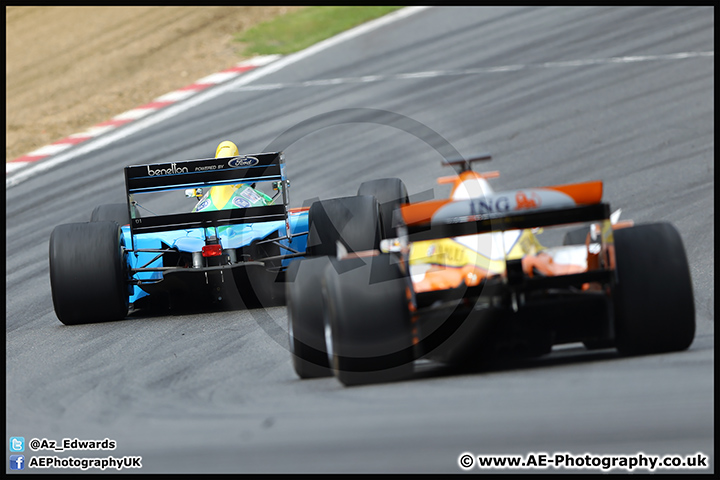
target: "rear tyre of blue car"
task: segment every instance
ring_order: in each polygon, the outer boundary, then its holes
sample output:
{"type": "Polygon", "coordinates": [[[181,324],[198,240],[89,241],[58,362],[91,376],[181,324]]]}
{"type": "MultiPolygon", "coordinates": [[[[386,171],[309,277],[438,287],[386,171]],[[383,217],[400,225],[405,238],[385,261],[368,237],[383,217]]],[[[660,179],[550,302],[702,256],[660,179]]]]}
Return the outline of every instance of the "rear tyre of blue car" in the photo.
{"type": "Polygon", "coordinates": [[[687,349],[693,341],[695,332],[695,313],[692,283],[687,259],[681,238],[676,228],[666,222],[619,229],[614,232],[614,243],[618,283],[614,289],[616,346],[620,353],[630,355],[677,351],[687,349]]]}
{"type": "Polygon", "coordinates": [[[402,380],[412,375],[415,356],[407,294],[408,284],[399,267],[396,257],[385,254],[371,257],[348,259],[334,263],[325,269],[323,284],[324,318],[326,341],[333,372],[340,382],[347,386],[402,380]]]}
{"type": "Polygon", "coordinates": [[[99,221],[95,222],[59,225],[52,232],[49,244],[49,267],[53,303],[56,314],[61,322],[67,325],[72,325],[117,320],[126,317],[128,312],[129,290],[127,279],[127,268],[124,256],[121,228],[115,221],[99,221]]]}
{"type": "MultiPolygon", "coordinates": [[[[251,266],[234,270],[235,288],[242,302],[246,308],[267,308],[285,304],[285,285],[278,280],[278,272],[281,266],[280,259],[264,262],[266,266],[251,266]]],[[[278,257],[282,254],[280,247],[274,243],[265,243],[253,242],[243,251],[249,254],[249,260],[273,257],[278,257]]],[[[267,240],[278,238],[276,234],[272,234],[267,240]]],[[[229,306],[233,309],[232,302],[229,306]]]]}
{"type": "Polygon", "coordinates": [[[316,257],[293,261],[288,268],[286,275],[287,305],[289,344],[293,366],[298,376],[303,379],[333,376],[329,364],[324,332],[322,299],[319,289],[325,268],[331,263],[330,257],[316,257]]]}
{"type": "Polygon", "coordinates": [[[122,203],[120,204],[106,204],[97,206],[92,212],[90,222],[108,221],[116,221],[120,226],[130,224],[130,216],[127,204],[122,203]]]}

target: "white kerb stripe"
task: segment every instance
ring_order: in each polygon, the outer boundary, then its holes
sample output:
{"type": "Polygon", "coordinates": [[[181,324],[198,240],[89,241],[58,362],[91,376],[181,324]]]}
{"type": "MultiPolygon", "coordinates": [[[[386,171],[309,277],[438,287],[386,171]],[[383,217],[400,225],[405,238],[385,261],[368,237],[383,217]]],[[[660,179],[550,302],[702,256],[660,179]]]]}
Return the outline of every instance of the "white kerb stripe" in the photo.
{"type": "Polygon", "coordinates": [[[214,84],[221,83],[234,77],[238,76],[238,72],[231,71],[229,72],[221,72],[210,75],[203,78],[197,81],[196,84],[214,84]]]}
{"type": "Polygon", "coordinates": [[[70,135],[68,138],[73,138],[92,137],[100,135],[117,127],[114,125],[106,125],[104,126],[95,126],[90,128],[83,132],[70,135]]]}
{"type": "Polygon", "coordinates": [[[157,109],[145,109],[137,108],[132,110],[128,111],[114,117],[113,116],[113,120],[132,120],[136,119],[141,118],[155,111],[157,109]]]}
{"type": "Polygon", "coordinates": [[[185,90],[179,90],[165,94],[159,97],[154,100],[156,102],[176,102],[187,98],[197,93],[196,91],[191,89],[185,90]]]}

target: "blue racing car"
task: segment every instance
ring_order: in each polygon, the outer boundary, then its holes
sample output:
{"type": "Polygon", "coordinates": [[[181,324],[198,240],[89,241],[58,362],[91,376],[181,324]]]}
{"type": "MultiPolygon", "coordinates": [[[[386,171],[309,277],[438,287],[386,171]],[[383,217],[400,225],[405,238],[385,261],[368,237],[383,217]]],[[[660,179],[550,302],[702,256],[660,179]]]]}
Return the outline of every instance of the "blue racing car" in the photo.
{"type": "Polygon", "coordinates": [[[283,152],[240,155],[234,143],[226,141],[219,144],[214,158],[180,161],[167,164],[130,165],[124,168],[127,203],[99,205],[92,213],[90,222],[59,225],[52,232],[49,244],[50,277],[54,309],[61,322],[68,325],[123,319],[133,310],[158,307],[169,308],[193,305],[233,308],[279,305],[285,302],[285,273],[292,261],[298,258],[336,255],[337,247],[349,252],[378,249],[389,228],[390,210],[407,197],[404,187],[388,190],[388,184],[398,187],[396,179],[384,179],[363,183],[355,196],[313,202],[310,207],[290,208],[283,152]]]}

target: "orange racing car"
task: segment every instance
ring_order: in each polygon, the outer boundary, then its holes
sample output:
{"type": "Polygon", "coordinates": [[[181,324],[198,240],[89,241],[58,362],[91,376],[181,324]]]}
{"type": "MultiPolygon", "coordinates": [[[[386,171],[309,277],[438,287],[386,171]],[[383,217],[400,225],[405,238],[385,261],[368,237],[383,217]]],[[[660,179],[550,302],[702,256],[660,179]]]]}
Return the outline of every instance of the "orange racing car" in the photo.
{"type": "MultiPolygon", "coordinates": [[[[287,278],[288,330],[294,368],[300,379],[334,375],[345,385],[395,380],[411,376],[416,359],[426,358],[457,366],[475,366],[502,354],[537,356],[549,353],[554,345],[581,342],[588,348],[614,348],[627,355],[685,350],[693,341],[695,329],[694,297],[687,259],[679,232],[669,223],[636,225],[631,221],[619,221],[620,210],[611,213],[609,204],[602,202],[602,182],[596,181],[566,185],[495,192],[487,180],[498,176],[498,172],[478,173],[470,167],[489,156],[445,162],[456,170],[456,174],[438,180],[453,185],[448,198],[411,203],[400,179],[373,180],[371,190],[357,193],[375,196],[380,205],[381,248],[363,251],[346,247],[339,236],[334,254],[297,260],[289,266],[287,278]],[[539,241],[543,236],[562,244],[549,248],[539,241]]],[[[331,212],[330,219],[339,225],[354,213],[345,211],[344,216],[331,212]]]]}

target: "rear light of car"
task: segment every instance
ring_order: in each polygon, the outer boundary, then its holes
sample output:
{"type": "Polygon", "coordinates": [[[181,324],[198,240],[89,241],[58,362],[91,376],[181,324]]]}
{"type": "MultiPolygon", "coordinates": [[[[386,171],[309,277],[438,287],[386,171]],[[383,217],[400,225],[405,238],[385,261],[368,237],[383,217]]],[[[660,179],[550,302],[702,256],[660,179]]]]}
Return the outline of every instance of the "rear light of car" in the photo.
{"type": "Polygon", "coordinates": [[[218,256],[222,255],[222,245],[218,244],[214,244],[210,245],[202,246],[202,253],[203,257],[207,257],[218,256]]]}

